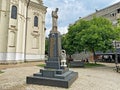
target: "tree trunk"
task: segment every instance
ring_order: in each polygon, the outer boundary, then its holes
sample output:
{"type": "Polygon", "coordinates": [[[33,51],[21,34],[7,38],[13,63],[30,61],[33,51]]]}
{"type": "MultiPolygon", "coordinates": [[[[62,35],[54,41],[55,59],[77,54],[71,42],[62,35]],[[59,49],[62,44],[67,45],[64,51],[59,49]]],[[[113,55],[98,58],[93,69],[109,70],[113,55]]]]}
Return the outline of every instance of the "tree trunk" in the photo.
{"type": "Polygon", "coordinates": [[[96,57],[94,49],[92,50],[93,54],[93,59],[95,63],[96,64],[97,64],[96,61],[95,55],[96,57]]]}
{"type": "Polygon", "coordinates": [[[72,57],[70,56],[72,55],[68,55],[67,59],[68,63],[71,61],[73,61],[72,57]]]}

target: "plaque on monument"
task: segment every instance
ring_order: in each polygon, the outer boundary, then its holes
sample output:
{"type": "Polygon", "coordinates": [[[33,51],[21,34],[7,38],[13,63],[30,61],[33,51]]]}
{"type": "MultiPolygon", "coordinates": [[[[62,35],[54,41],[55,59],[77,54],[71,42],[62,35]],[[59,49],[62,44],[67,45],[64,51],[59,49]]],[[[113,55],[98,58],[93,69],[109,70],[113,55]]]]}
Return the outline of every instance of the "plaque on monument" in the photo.
{"type": "Polygon", "coordinates": [[[76,72],[71,71],[67,68],[66,61],[66,54],[65,50],[62,50],[61,47],[60,33],[57,29],[57,21],[58,17],[57,12],[58,12],[58,8],[57,7],[55,11],[52,11],[52,30],[50,31],[49,38],[49,51],[48,60],[46,60],[46,65],[43,70],[42,68],[39,73],[33,74],[33,76],[28,76],[26,79],[26,83],[29,84],[34,84],[45,85],[54,86],[67,88],[77,79],[78,75],[78,73],[76,72]]]}

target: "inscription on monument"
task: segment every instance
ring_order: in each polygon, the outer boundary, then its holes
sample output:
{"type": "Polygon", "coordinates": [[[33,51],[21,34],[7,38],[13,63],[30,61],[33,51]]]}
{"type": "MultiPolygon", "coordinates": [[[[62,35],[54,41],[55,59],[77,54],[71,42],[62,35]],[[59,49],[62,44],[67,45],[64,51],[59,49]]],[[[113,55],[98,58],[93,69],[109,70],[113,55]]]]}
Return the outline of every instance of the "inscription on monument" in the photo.
{"type": "Polygon", "coordinates": [[[50,57],[53,57],[54,55],[53,56],[54,52],[54,47],[53,47],[55,43],[55,40],[53,36],[50,38],[50,43],[51,41],[50,46],[50,50],[51,48],[50,53],[50,57]]]}

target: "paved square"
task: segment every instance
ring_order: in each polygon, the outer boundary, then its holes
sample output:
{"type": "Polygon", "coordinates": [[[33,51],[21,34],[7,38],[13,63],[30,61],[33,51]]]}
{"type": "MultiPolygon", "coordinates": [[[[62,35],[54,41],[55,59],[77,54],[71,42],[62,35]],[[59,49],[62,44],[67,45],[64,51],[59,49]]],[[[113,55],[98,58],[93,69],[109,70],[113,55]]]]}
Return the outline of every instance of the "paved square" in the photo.
{"type": "MultiPolygon", "coordinates": [[[[114,68],[114,64],[106,64],[106,66],[104,67],[88,68],[72,68],[70,69],[78,73],[78,79],[73,83],[69,89],[70,90],[120,90],[120,73],[116,73],[113,69],[114,68]]],[[[40,67],[39,67],[32,65],[28,65],[26,64],[22,66],[17,65],[20,67],[14,67],[2,70],[5,72],[1,74],[0,75],[0,90],[66,90],[65,88],[61,88],[48,86],[38,85],[27,85],[26,82],[26,76],[32,75],[34,73],[39,72],[40,67]]]]}

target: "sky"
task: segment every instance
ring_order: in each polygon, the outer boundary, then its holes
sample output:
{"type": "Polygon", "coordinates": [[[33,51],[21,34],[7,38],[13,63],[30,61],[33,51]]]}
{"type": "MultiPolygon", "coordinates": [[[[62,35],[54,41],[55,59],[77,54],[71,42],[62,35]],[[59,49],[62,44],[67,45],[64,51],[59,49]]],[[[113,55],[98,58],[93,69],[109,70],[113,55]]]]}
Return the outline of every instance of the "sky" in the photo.
{"type": "Polygon", "coordinates": [[[51,12],[55,10],[55,8],[59,8],[58,15],[58,32],[59,30],[61,34],[63,34],[67,33],[69,24],[73,24],[76,21],[81,17],[84,17],[95,12],[96,9],[99,10],[109,6],[120,1],[120,0],[43,0],[44,5],[48,7],[47,10],[45,23],[46,25],[45,24],[46,28],[46,36],[48,36],[50,32],[50,31],[52,28],[52,21],[51,12]]]}

